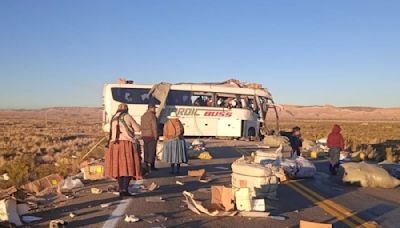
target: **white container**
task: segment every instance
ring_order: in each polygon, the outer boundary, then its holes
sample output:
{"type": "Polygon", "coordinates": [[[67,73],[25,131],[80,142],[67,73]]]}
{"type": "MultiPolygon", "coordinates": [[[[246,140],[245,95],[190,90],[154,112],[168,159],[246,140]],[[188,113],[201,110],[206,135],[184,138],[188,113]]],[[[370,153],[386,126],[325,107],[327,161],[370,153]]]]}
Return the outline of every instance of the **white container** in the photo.
{"type": "Polygon", "coordinates": [[[251,211],[252,209],[251,204],[251,200],[249,188],[241,188],[236,191],[235,192],[235,201],[237,210],[242,211],[251,211]]]}
{"type": "Polygon", "coordinates": [[[265,199],[254,199],[251,201],[252,205],[252,211],[261,212],[265,212],[266,210],[265,199]]]}

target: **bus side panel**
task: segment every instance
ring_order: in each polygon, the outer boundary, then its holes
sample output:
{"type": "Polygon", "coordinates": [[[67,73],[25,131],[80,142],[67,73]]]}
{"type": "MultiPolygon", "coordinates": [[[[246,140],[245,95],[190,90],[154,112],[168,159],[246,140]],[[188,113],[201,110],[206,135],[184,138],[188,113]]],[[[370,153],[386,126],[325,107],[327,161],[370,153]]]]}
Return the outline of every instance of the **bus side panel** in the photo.
{"type": "Polygon", "coordinates": [[[236,137],[241,137],[242,123],[242,121],[237,119],[225,118],[221,118],[218,120],[217,135],[217,136],[236,137]]]}

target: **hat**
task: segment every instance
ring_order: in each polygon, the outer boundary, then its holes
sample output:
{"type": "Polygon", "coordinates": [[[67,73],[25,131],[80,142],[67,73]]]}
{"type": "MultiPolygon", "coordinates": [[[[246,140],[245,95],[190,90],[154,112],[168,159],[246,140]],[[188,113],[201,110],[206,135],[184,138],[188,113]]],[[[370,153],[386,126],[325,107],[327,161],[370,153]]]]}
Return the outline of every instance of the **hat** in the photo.
{"type": "Polygon", "coordinates": [[[150,98],[148,102],[148,106],[149,108],[154,107],[156,107],[156,102],[154,98],[150,98]]]}
{"type": "Polygon", "coordinates": [[[176,113],[177,112],[171,112],[169,116],[168,115],[168,119],[178,119],[178,117],[176,113]]]}
{"type": "Polygon", "coordinates": [[[118,111],[127,111],[128,109],[128,105],[124,103],[122,103],[118,105],[118,111]]]}

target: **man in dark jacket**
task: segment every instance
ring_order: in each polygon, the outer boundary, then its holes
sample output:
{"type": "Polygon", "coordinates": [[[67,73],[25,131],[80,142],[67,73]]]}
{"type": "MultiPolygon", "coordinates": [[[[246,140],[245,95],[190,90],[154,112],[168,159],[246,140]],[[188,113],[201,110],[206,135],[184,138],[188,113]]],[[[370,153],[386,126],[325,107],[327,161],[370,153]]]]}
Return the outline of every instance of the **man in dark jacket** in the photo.
{"type": "Polygon", "coordinates": [[[300,127],[297,126],[292,129],[292,132],[281,132],[281,135],[284,136],[288,138],[293,152],[292,153],[292,157],[295,153],[298,156],[300,156],[302,151],[302,144],[301,135],[301,131],[300,127]]]}
{"type": "Polygon", "coordinates": [[[148,106],[148,110],[145,112],[141,118],[141,126],[142,138],[144,142],[144,161],[146,165],[147,169],[149,173],[153,170],[156,171],[157,169],[155,167],[156,152],[158,136],[158,124],[156,116],[156,108],[154,104],[149,104],[148,106]]]}

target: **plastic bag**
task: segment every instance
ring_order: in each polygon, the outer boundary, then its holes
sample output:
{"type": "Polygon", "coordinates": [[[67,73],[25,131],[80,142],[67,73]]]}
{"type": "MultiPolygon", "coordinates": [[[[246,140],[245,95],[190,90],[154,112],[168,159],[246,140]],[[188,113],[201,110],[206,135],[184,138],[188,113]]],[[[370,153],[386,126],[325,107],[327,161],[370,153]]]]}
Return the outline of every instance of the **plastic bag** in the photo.
{"type": "Polygon", "coordinates": [[[316,172],[316,168],[314,164],[308,160],[302,157],[298,157],[294,159],[286,159],[280,162],[280,164],[284,170],[287,175],[292,178],[310,178],[314,176],[316,172]]]}
{"type": "Polygon", "coordinates": [[[359,183],[362,187],[385,188],[394,188],[400,185],[400,180],[397,179],[389,175],[389,173],[384,169],[374,164],[370,164],[363,162],[359,163],[347,163],[340,165],[344,170],[342,181],[352,183],[359,183]]]}

